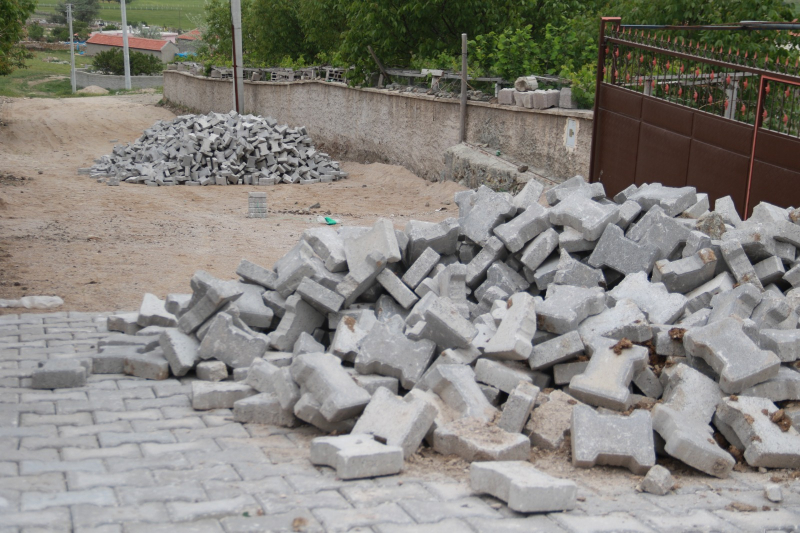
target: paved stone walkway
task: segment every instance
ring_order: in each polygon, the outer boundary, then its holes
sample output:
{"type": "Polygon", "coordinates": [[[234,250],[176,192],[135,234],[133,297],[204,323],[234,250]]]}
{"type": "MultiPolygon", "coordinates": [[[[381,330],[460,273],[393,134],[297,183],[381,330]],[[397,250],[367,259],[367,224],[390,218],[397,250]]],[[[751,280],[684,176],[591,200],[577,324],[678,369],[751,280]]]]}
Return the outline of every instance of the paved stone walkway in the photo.
{"type": "Polygon", "coordinates": [[[337,480],[331,469],[313,467],[307,459],[309,441],[319,434],[312,428],[291,429],[234,423],[229,410],[199,412],[191,408],[189,380],[150,381],[119,375],[94,375],[85,388],[45,391],[29,389],[31,371],[41,360],[94,354],[97,340],[106,335],[104,314],[62,313],[0,316],[0,533],[47,531],[158,532],[345,531],[385,533],[537,532],[800,531],[800,480],[783,471],[734,473],[727,481],[694,474],[678,475],[679,488],[663,498],[634,491],[638,478],[621,469],[601,468],[571,472],[579,485],[579,508],[570,512],[530,516],[518,515],[494,498],[472,494],[464,474],[446,475],[447,458],[431,457],[430,468],[415,466],[402,475],[371,480],[346,482],[337,480]],[[782,485],[784,502],[777,504],[765,500],[762,487],[775,475],[782,485]]]}

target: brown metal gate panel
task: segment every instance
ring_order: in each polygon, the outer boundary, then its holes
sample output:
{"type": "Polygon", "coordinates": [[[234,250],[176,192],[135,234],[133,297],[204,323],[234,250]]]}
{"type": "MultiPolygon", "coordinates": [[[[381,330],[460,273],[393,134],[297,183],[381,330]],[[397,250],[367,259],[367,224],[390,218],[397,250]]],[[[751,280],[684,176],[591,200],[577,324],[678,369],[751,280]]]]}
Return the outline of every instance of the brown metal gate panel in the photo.
{"type": "Polygon", "coordinates": [[[776,71],[765,71],[765,64],[733,56],[730,49],[726,60],[722,49],[710,53],[683,40],[652,37],[617,24],[619,19],[604,19],[601,34],[590,181],[602,181],[609,198],[630,185],[657,182],[673,187],[690,186],[708,194],[711,205],[720,197],[730,195],[740,213],[747,215],[761,200],[781,206],[800,206],[800,111],[794,103],[800,100],[800,76],[789,74],[789,64],[775,65],[776,71]],[[605,22],[617,21],[608,32],[605,22]]]}

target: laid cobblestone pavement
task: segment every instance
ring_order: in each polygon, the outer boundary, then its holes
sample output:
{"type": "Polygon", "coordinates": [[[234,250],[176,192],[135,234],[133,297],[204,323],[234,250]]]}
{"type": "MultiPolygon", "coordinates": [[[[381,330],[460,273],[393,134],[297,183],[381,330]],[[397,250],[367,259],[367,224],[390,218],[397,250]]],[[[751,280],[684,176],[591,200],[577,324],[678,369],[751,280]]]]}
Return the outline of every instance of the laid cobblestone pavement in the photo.
{"type": "Polygon", "coordinates": [[[191,379],[151,381],[120,375],[93,375],[85,387],[51,391],[29,389],[31,371],[43,360],[86,356],[96,352],[96,342],[106,335],[105,314],[61,313],[0,316],[0,533],[55,531],[154,533],[284,531],[373,532],[378,533],[545,532],[800,531],[800,480],[786,471],[736,472],[724,481],[693,473],[677,474],[678,488],[664,497],[636,492],[637,477],[622,469],[596,468],[571,476],[579,485],[577,509],[567,512],[525,516],[509,510],[500,500],[471,492],[463,466],[454,473],[452,460],[434,455],[397,476],[357,481],[339,481],[331,469],[312,466],[308,460],[309,441],[320,434],[311,427],[295,429],[233,423],[231,410],[195,411],[191,408],[191,379]],[[764,487],[771,479],[782,484],[783,502],[774,504],[764,497],[764,487]]]}

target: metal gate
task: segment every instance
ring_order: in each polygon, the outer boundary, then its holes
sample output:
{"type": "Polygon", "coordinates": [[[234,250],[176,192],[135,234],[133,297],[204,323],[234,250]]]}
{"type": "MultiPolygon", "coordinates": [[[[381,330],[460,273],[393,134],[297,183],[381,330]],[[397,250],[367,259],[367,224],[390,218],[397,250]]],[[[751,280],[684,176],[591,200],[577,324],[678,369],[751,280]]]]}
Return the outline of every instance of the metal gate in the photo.
{"type": "Polygon", "coordinates": [[[603,18],[601,24],[590,172],[590,181],[601,181],[610,197],[631,184],[658,182],[668,186],[695,186],[699,192],[708,193],[712,204],[719,197],[731,195],[740,213],[749,215],[753,206],[763,200],[784,207],[800,206],[800,82],[797,60],[773,61],[768,58],[749,57],[734,50],[716,49],[678,37],[651,34],[647,27],[620,25],[620,18],[603,18]]]}

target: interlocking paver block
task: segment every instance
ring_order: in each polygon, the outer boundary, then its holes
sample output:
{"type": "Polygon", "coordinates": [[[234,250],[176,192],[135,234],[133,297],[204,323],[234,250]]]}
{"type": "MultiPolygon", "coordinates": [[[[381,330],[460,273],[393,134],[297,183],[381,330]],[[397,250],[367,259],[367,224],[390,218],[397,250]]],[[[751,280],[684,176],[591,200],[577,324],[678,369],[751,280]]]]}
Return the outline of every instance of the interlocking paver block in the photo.
{"type": "Polygon", "coordinates": [[[343,296],[345,300],[344,306],[347,307],[354,303],[358,297],[362,295],[372,287],[376,282],[376,278],[386,266],[387,262],[385,257],[382,252],[372,252],[354,269],[350,269],[347,275],[335,287],[336,292],[343,296]]]}
{"type": "Polygon", "coordinates": [[[336,469],[337,475],[340,479],[356,479],[396,474],[403,469],[403,451],[402,447],[383,444],[374,440],[371,435],[352,434],[332,437],[318,437],[311,442],[310,453],[310,460],[312,464],[329,466],[336,469]]]}
{"type": "MultiPolygon", "coordinates": [[[[419,300],[418,296],[395,274],[390,269],[385,269],[375,278],[378,282],[400,305],[404,309],[409,309],[419,300]]],[[[462,269],[466,269],[464,265],[459,265],[462,269]]]]}
{"type": "Polygon", "coordinates": [[[233,368],[242,368],[249,367],[253,361],[263,356],[268,349],[268,345],[265,337],[251,335],[233,325],[233,318],[226,313],[220,312],[213,318],[212,322],[197,351],[198,357],[203,360],[216,359],[223,362],[233,368]]]}
{"type": "Polygon", "coordinates": [[[353,417],[361,413],[370,400],[370,396],[368,392],[358,386],[341,366],[341,360],[334,356],[327,354],[303,354],[296,357],[292,363],[291,368],[292,377],[300,386],[304,394],[310,393],[320,405],[320,411],[328,422],[339,422],[353,417]]]}
{"type": "Polygon", "coordinates": [[[233,408],[236,401],[259,393],[247,384],[231,382],[216,382],[194,381],[192,384],[192,406],[195,410],[228,409],[233,408]]]}
{"type": "Polygon", "coordinates": [[[737,227],[741,225],[742,221],[736,209],[735,205],[731,196],[725,196],[716,200],[714,206],[714,211],[723,218],[723,221],[727,224],[737,227]]]}
{"type": "Polygon", "coordinates": [[[790,400],[800,400],[800,373],[791,367],[781,366],[776,376],[759,384],[744,390],[739,394],[743,396],[754,396],[768,399],[774,402],[780,402],[790,400]]]}
{"type": "Polygon", "coordinates": [[[301,298],[310,304],[321,313],[335,313],[339,311],[344,302],[344,297],[309,278],[304,278],[297,287],[296,292],[301,298]]]}
{"type": "Polygon", "coordinates": [[[646,273],[639,272],[627,275],[615,288],[606,293],[606,300],[609,305],[615,305],[619,300],[626,299],[632,300],[647,317],[651,323],[662,324],[672,324],[683,314],[687,301],[685,297],[679,294],[670,294],[670,290],[662,283],[658,283],[654,274],[652,283],[648,281],[646,273]]]}
{"type": "Polygon", "coordinates": [[[316,254],[322,259],[327,270],[331,272],[340,272],[347,269],[347,265],[343,241],[335,229],[327,227],[311,228],[305,230],[301,236],[301,239],[305,240],[316,254]]]}
{"type": "Polygon", "coordinates": [[[629,385],[635,373],[644,368],[648,360],[648,352],[646,348],[639,346],[621,347],[617,341],[600,337],[595,337],[586,341],[587,352],[591,357],[585,372],[572,378],[570,382],[570,392],[576,398],[589,404],[622,411],[628,409],[630,398],[629,385]]]}
{"type": "Polygon", "coordinates": [[[194,332],[210,317],[219,309],[228,303],[234,301],[243,293],[236,282],[228,282],[220,280],[203,271],[197,271],[192,278],[190,284],[193,290],[193,295],[187,310],[178,321],[178,327],[180,331],[188,335],[194,332]]]}
{"type": "Polygon", "coordinates": [[[708,324],[730,317],[735,317],[742,320],[750,318],[754,310],[761,301],[762,297],[762,293],[753,285],[748,283],[739,285],[728,291],[721,291],[712,297],[710,303],[712,310],[708,318],[708,324]]]}
{"type": "Polygon", "coordinates": [[[367,406],[353,429],[351,434],[366,434],[375,436],[390,446],[400,446],[403,450],[403,455],[407,458],[414,454],[432,425],[437,413],[436,407],[422,398],[414,396],[401,398],[382,386],[376,390],[367,406]]]}
{"type": "Polygon", "coordinates": [[[359,344],[363,338],[367,335],[377,321],[374,312],[366,310],[359,314],[357,318],[353,316],[347,315],[342,316],[337,326],[329,351],[345,361],[353,362],[360,349],[359,344]]]}
{"type": "Polygon", "coordinates": [[[516,214],[517,209],[513,202],[513,197],[507,193],[497,193],[482,184],[476,194],[472,207],[467,215],[461,221],[461,233],[483,247],[492,236],[492,230],[506,220],[516,214]]]}
{"type": "Polygon", "coordinates": [[[639,203],[644,211],[649,211],[652,207],[657,205],[663,209],[670,217],[675,217],[693,205],[697,202],[697,195],[695,187],[666,187],[658,183],[652,183],[643,185],[630,195],[628,198],[639,203]]]}
{"type": "Polygon", "coordinates": [[[597,465],[624,466],[635,474],[644,475],[655,463],[655,450],[651,420],[648,411],[636,410],[628,416],[613,414],[599,414],[590,407],[583,405],[578,405],[573,409],[571,430],[572,450],[572,461],[575,466],[587,468],[597,465]]]}
{"type": "Polygon", "coordinates": [[[612,224],[607,226],[588,260],[588,264],[595,268],[611,268],[623,274],[629,274],[641,271],[650,273],[657,258],[658,249],[647,242],[638,243],[626,238],[622,229],[612,224]]]}
{"type": "Polygon", "coordinates": [[[474,325],[462,316],[454,305],[448,300],[429,293],[425,298],[421,299],[412,311],[406,322],[410,328],[418,327],[414,337],[429,339],[442,348],[468,348],[472,340],[477,334],[477,330],[474,325]]]}
{"type": "Polygon", "coordinates": [[[455,364],[442,364],[433,369],[426,377],[425,381],[421,383],[423,390],[429,390],[437,394],[448,407],[457,412],[459,416],[478,418],[488,422],[496,415],[497,411],[487,400],[475,380],[475,374],[470,366],[455,364]]]}
{"type": "Polygon", "coordinates": [[[416,262],[428,249],[441,256],[451,255],[456,252],[460,227],[457,218],[450,218],[438,223],[412,220],[408,222],[405,228],[405,233],[408,238],[408,250],[407,254],[408,264],[416,262]]]}
{"type": "Polygon", "coordinates": [[[417,258],[413,263],[406,271],[401,278],[404,283],[413,290],[422,282],[439,262],[442,256],[431,248],[426,248],[417,258]]]}
{"type": "Polygon", "coordinates": [[[504,405],[501,416],[497,423],[498,427],[510,433],[520,433],[526,424],[534,405],[540,390],[539,388],[532,384],[523,382],[513,389],[504,405]]]}
{"type": "Polygon", "coordinates": [[[644,342],[652,338],[652,331],[646,317],[633,300],[626,299],[620,299],[613,308],[608,308],[598,314],[589,317],[580,324],[578,330],[585,344],[592,338],[598,336],[619,339],[626,338],[634,342],[644,342]]]}
{"type": "Polygon", "coordinates": [[[653,428],[666,441],[665,450],[668,454],[705,473],[722,478],[726,477],[735,464],[733,457],[719,446],[713,438],[713,431],[709,425],[722,396],[719,386],[714,381],[692,368],[684,364],[679,364],[671,370],[662,399],[663,403],[656,404],[652,410],[653,428]]]}
{"type": "Polygon", "coordinates": [[[551,254],[559,246],[559,234],[552,228],[548,228],[534,238],[523,250],[519,259],[524,266],[532,270],[536,270],[551,254]]]}
{"type": "Polygon", "coordinates": [[[530,370],[527,365],[514,362],[506,362],[496,361],[485,358],[479,358],[475,366],[476,381],[489,385],[509,394],[521,383],[533,383],[537,374],[530,370]]]}
{"type": "Polygon", "coordinates": [[[89,362],[85,362],[67,359],[68,360],[51,360],[39,363],[39,367],[34,370],[31,374],[31,388],[36,389],[48,389],[81,387],[85,385],[91,365],[89,362]]]}
{"type": "Polygon", "coordinates": [[[544,189],[544,185],[535,180],[531,179],[525,185],[513,198],[513,202],[517,209],[517,213],[519,214],[533,204],[538,204],[539,200],[544,189]]]}
{"type": "Polygon", "coordinates": [[[378,219],[370,230],[358,236],[344,237],[344,248],[349,271],[353,271],[363,267],[367,257],[373,253],[382,254],[386,262],[391,263],[400,261],[401,253],[393,225],[388,219],[378,219]]]}
{"type": "Polygon", "coordinates": [[[723,398],[717,409],[717,414],[723,422],[731,427],[745,447],[744,458],[752,466],[770,468],[800,468],[800,434],[793,426],[784,431],[787,420],[778,418],[779,409],[769,399],[740,396],[735,399],[731,397],[723,398]]]}
{"type": "Polygon", "coordinates": [[[733,290],[735,281],[729,272],[723,272],[712,279],[686,294],[687,303],[686,304],[686,310],[693,313],[701,309],[709,307],[712,299],[716,294],[733,290]]]}
{"type": "Polygon", "coordinates": [[[576,175],[553,187],[547,190],[545,194],[545,197],[549,205],[555,205],[562,201],[573,193],[577,193],[591,199],[605,197],[605,190],[601,183],[588,183],[581,175],[576,175]]]}
{"type": "Polygon", "coordinates": [[[228,375],[227,365],[221,361],[203,361],[205,362],[198,363],[196,367],[196,374],[199,379],[206,381],[220,381],[226,379],[228,375]]]}
{"type": "Polygon", "coordinates": [[[534,298],[528,293],[517,293],[508,298],[506,305],[508,309],[495,334],[483,350],[485,354],[494,358],[517,360],[526,360],[530,357],[533,347],[531,342],[536,331],[536,316],[534,298]]]}
{"type": "Polygon", "coordinates": [[[553,225],[568,226],[582,233],[585,239],[589,241],[594,241],[600,238],[607,226],[615,224],[619,217],[619,207],[613,204],[602,204],[594,201],[579,193],[573,193],[549,210],[549,220],[553,225]]]}
{"type": "Polygon", "coordinates": [[[123,313],[112,315],[107,318],[107,327],[108,331],[118,331],[128,335],[133,335],[142,328],[137,324],[139,313],[137,312],[133,312],[131,313],[123,313]]]}
{"type": "Polygon", "coordinates": [[[588,317],[602,312],[605,308],[605,297],[603,289],[599,287],[591,288],[586,288],[570,286],[552,285],[548,287],[545,300],[536,306],[537,322],[538,328],[556,334],[564,334],[577,329],[578,325],[588,317]]]}
{"type": "Polygon", "coordinates": [[[276,272],[257,265],[245,259],[242,259],[236,270],[236,274],[246,281],[252,283],[259,285],[270,290],[276,290],[278,277],[276,272]]]}
{"type": "Polygon", "coordinates": [[[775,283],[782,279],[786,273],[786,271],[782,260],[776,256],[772,256],[753,265],[754,270],[759,280],[764,287],[770,284],[775,283]]]}
{"type": "Polygon", "coordinates": [[[496,462],[473,462],[470,468],[470,486],[475,491],[492,495],[507,503],[511,510],[523,513],[535,513],[572,510],[577,504],[577,486],[573,481],[556,478],[538,470],[527,461],[498,461],[496,462]]]}
{"type": "MultiPolygon", "coordinates": [[[[132,354],[124,358],[123,370],[125,374],[151,380],[164,380],[168,378],[170,370],[169,363],[165,357],[163,350],[159,347],[152,351],[141,354],[132,354]]],[[[227,376],[227,369],[225,373],[227,376]]]]}
{"type": "Polygon", "coordinates": [[[776,354],[782,363],[793,362],[800,359],[800,330],[796,329],[761,329],[759,332],[759,339],[758,343],[760,348],[771,351],[776,354]]]}
{"type": "Polygon", "coordinates": [[[562,248],[558,265],[553,282],[559,285],[569,285],[588,288],[597,287],[599,286],[604,288],[606,284],[605,279],[601,270],[593,268],[583,263],[572,258],[567,251],[562,248]]]}
{"type": "Polygon", "coordinates": [[[528,460],[530,452],[530,440],[525,436],[519,433],[511,433],[504,430],[495,425],[487,424],[482,418],[468,418],[459,419],[439,427],[434,432],[433,446],[436,451],[444,455],[457,455],[467,461],[497,461],[528,460]]]}
{"type": "Polygon", "coordinates": [[[721,249],[722,255],[729,269],[739,284],[745,284],[750,283],[757,287],[759,290],[763,290],[763,286],[757,275],[740,242],[735,240],[724,240],[721,245],[721,249]]]}
{"type": "Polygon", "coordinates": [[[199,359],[198,351],[200,344],[194,337],[181,332],[177,329],[170,328],[162,333],[159,342],[166,358],[174,375],[179,377],[184,375],[195,366],[199,359]]]}
{"type": "Polygon", "coordinates": [[[433,341],[425,339],[416,341],[408,339],[403,333],[403,322],[402,318],[395,316],[385,323],[377,322],[360,341],[358,354],[355,358],[355,367],[361,374],[371,374],[375,373],[398,378],[404,388],[411,389],[423,375],[433,358],[436,345],[433,341]]]}
{"type": "Polygon", "coordinates": [[[137,320],[137,324],[142,327],[153,325],[165,327],[175,327],[177,322],[175,316],[168,312],[165,307],[165,301],[150,293],[146,293],[142,302],[137,320]]]}
{"type": "Polygon", "coordinates": [[[712,279],[716,270],[717,262],[716,256],[711,248],[705,248],[693,255],[675,261],[661,260],[656,262],[652,274],[652,282],[662,282],[670,292],[686,294],[712,279]]]}
{"type": "Polygon", "coordinates": [[[687,355],[700,358],[710,365],[720,377],[719,384],[722,391],[726,393],[738,393],[752,386],[777,376],[780,361],[774,353],[761,349],[742,331],[742,322],[734,318],[726,318],[705,326],[690,329],[684,336],[684,345],[687,355]]]}
{"type": "Polygon", "coordinates": [[[496,237],[491,237],[486,242],[478,254],[471,260],[467,266],[467,275],[466,282],[469,287],[475,287],[481,283],[490,267],[497,261],[504,260],[509,252],[504,244],[496,237]]]}
{"type": "Polygon", "coordinates": [[[311,333],[324,323],[325,317],[299,296],[295,294],[286,299],[286,312],[275,330],[269,336],[271,346],[280,351],[291,351],[302,332],[311,333]]]}
{"type": "Polygon", "coordinates": [[[302,332],[295,343],[292,353],[294,356],[305,353],[325,353],[326,351],[325,346],[316,340],[313,336],[306,332],[302,332]]]}
{"type": "Polygon", "coordinates": [[[579,333],[576,330],[535,345],[528,363],[533,370],[543,370],[551,367],[556,364],[565,362],[573,359],[582,354],[585,348],[579,333]]]}
{"type": "Polygon", "coordinates": [[[658,250],[656,257],[657,260],[674,258],[682,245],[689,241],[692,237],[691,230],[666,214],[660,206],[654,206],[632,227],[627,232],[627,238],[640,244],[647,244],[654,247],[658,250]]]}
{"type": "Polygon", "coordinates": [[[494,233],[505,245],[508,250],[513,253],[517,252],[523,248],[527,242],[551,227],[547,210],[538,203],[534,203],[526,208],[523,212],[509,221],[494,228],[494,233]]]}
{"type": "Polygon", "coordinates": [[[273,393],[261,393],[237,400],[233,404],[233,417],[234,421],[242,423],[248,423],[265,424],[286,427],[294,427],[299,424],[299,420],[294,416],[293,407],[283,408],[277,395],[273,393]]]}

